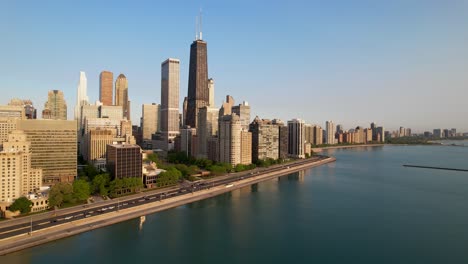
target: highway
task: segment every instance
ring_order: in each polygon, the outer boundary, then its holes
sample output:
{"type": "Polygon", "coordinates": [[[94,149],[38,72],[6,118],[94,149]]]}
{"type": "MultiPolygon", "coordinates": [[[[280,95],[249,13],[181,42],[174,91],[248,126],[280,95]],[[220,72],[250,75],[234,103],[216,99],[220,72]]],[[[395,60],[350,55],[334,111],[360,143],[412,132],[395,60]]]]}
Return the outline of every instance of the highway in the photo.
{"type": "Polygon", "coordinates": [[[44,214],[34,221],[34,216],[28,218],[32,220],[27,222],[23,217],[21,223],[16,224],[10,221],[8,225],[3,224],[0,228],[0,240],[19,235],[24,234],[55,226],[81,219],[117,211],[149,203],[153,203],[174,197],[212,188],[217,186],[233,184],[237,181],[274,172],[280,170],[291,167],[299,166],[304,164],[322,160],[329,158],[326,156],[314,156],[312,158],[291,163],[278,165],[267,168],[256,169],[251,171],[236,173],[226,177],[220,177],[193,183],[187,186],[167,188],[160,192],[154,193],[141,194],[138,196],[133,196],[129,199],[122,198],[114,199],[110,202],[95,206],[84,207],[80,206],[63,212],[56,216],[44,214]]]}

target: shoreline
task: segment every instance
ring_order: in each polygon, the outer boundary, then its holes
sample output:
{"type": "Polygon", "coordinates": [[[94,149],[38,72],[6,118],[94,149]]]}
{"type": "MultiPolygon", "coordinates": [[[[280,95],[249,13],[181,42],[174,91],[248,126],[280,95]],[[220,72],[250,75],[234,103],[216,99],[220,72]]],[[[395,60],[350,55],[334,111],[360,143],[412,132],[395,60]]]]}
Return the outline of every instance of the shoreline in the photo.
{"type": "Polygon", "coordinates": [[[362,144],[360,145],[341,145],[322,147],[312,148],[312,151],[315,152],[321,152],[325,150],[334,149],[352,148],[365,147],[382,147],[388,145],[397,145],[395,144],[362,144]]]}
{"type": "Polygon", "coordinates": [[[133,219],[143,216],[172,208],[213,197],[217,196],[224,193],[274,178],[282,176],[302,170],[319,166],[336,161],[335,157],[328,157],[328,158],[294,166],[289,166],[281,170],[272,172],[262,175],[237,181],[230,188],[224,185],[213,187],[212,189],[204,190],[194,193],[183,195],[165,200],[142,205],[114,212],[85,219],[82,219],[52,227],[43,229],[33,232],[32,236],[24,234],[0,240],[0,256],[8,254],[25,249],[75,235],[103,227],[133,219]]]}

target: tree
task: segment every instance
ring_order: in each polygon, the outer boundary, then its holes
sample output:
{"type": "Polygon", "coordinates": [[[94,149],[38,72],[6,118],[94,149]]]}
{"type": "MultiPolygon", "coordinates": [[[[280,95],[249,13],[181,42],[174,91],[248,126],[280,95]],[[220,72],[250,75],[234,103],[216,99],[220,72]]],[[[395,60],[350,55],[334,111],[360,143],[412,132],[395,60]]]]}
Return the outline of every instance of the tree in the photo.
{"type": "Polygon", "coordinates": [[[68,203],[73,201],[73,186],[69,183],[57,183],[56,185],[52,186],[52,187],[49,193],[49,206],[51,207],[55,207],[55,206],[59,207],[64,203],[68,203]]]}
{"type": "Polygon", "coordinates": [[[76,200],[80,201],[84,201],[87,200],[90,195],[90,186],[88,182],[84,180],[80,179],[79,180],[75,180],[73,183],[73,196],[76,200]]]}
{"type": "Polygon", "coordinates": [[[109,192],[108,186],[110,182],[110,178],[109,174],[99,174],[93,179],[92,183],[92,187],[91,189],[92,193],[98,193],[102,196],[107,196],[109,192]]]}
{"type": "Polygon", "coordinates": [[[21,197],[17,199],[10,205],[9,210],[13,212],[16,211],[20,211],[21,214],[29,213],[33,204],[30,200],[25,197],[21,197]]]}

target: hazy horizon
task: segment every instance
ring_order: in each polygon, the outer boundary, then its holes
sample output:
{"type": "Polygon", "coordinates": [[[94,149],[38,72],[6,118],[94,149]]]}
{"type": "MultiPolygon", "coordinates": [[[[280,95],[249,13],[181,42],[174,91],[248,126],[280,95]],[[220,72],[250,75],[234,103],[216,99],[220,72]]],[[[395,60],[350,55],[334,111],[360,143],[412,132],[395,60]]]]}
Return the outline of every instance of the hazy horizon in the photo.
{"type": "Polygon", "coordinates": [[[160,103],[160,63],[170,56],[181,60],[180,107],[187,93],[190,44],[195,39],[195,19],[201,6],[203,13],[203,38],[208,44],[208,64],[209,76],[215,79],[215,100],[218,108],[227,94],[232,95],[237,103],[248,101],[252,108],[252,117],[289,119],[300,118],[323,127],[326,120],[331,120],[347,129],[360,125],[367,126],[373,121],[389,130],[394,130],[401,126],[411,128],[415,132],[431,131],[435,128],[457,128],[457,132],[468,132],[467,116],[468,78],[468,30],[468,1],[403,1],[379,2],[369,1],[290,1],[283,3],[241,0],[236,2],[206,1],[192,2],[176,1],[160,3],[146,1],[123,3],[84,1],[77,2],[47,1],[22,3],[9,1],[3,4],[0,19],[0,33],[3,37],[0,47],[2,80],[0,87],[2,94],[0,104],[7,104],[11,98],[31,99],[38,110],[39,118],[49,90],[59,89],[64,92],[68,107],[68,118],[72,119],[80,70],[86,72],[88,83],[88,94],[91,104],[99,98],[99,73],[103,70],[113,71],[114,79],[122,72],[128,77],[132,117],[132,123],[139,125],[142,103],[160,103]]]}

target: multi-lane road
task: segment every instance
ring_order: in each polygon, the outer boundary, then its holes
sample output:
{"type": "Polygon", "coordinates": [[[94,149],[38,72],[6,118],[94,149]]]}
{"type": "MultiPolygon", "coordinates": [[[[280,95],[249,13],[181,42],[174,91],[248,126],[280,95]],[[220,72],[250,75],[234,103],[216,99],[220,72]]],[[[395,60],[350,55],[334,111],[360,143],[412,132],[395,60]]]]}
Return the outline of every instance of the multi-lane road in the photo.
{"type": "Polygon", "coordinates": [[[205,181],[197,182],[185,186],[166,189],[160,192],[150,192],[129,198],[115,199],[110,202],[97,206],[95,205],[87,207],[76,207],[62,212],[58,215],[42,215],[35,221],[33,216],[28,223],[25,218],[19,223],[10,222],[10,224],[3,223],[0,227],[0,240],[18,235],[25,234],[47,228],[77,220],[104,214],[159,201],[208,189],[218,186],[224,185],[228,187],[235,184],[237,181],[278,171],[286,168],[299,166],[316,161],[324,160],[329,157],[323,156],[314,156],[313,158],[299,161],[293,163],[273,166],[269,168],[262,168],[251,171],[233,174],[228,177],[220,177],[205,181]]]}

